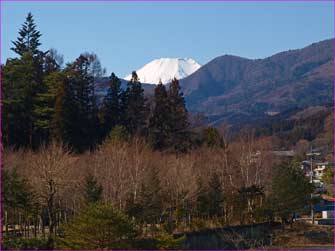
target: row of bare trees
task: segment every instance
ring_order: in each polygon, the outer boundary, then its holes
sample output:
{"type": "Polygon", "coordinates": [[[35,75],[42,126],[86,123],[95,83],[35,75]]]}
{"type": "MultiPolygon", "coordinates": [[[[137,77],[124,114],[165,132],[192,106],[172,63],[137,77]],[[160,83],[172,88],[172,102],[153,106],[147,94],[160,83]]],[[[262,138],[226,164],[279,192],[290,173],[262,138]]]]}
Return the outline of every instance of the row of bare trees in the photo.
{"type": "Polygon", "coordinates": [[[106,202],[111,202],[121,210],[127,211],[131,204],[136,206],[140,203],[144,188],[153,185],[160,187],[151,189],[150,196],[157,196],[159,201],[159,216],[156,222],[160,222],[167,218],[175,222],[187,220],[190,224],[191,218],[208,217],[198,214],[196,205],[199,195],[199,181],[206,187],[211,181],[214,174],[218,176],[224,199],[220,203],[226,225],[234,222],[238,219],[243,222],[245,214],[251,215],[256,206],[260,206],[261,198],[268,192],[269,182],[271,178],[271,169],[276,161],[270,152],[272,145],[271,138],[256,139],[253,133],[248,132],[241,135],[231,142],[225,141],[221,147],[202,147],[183,155],[170,154],[153,151],[147,143],[141,138],[135,138],[130,142],[111,140],[107,141],[96,151],[78,155],[72,154],[60,144],[54,143],[35,152],[29,150],[19,151],[5,150],[3,165],[4,170],[15,170],[19,176],[24,178],[31,189],[36,207],[34,213],[29,209],[20,209],[22,213],[18,214],[8,208],[4,208],[7,230],[9,225],[32,224],[34,231],[41,231],[45,234],[45,226],[48,226],[48,235],[54,235],[61,222],[66,222],[83,207],[83,194],[85,178],[88,174],[94,176],[103,189],[102,200],[106,202]],[[250,187],[256,187],[260,189],[260,197],[255,193],[250,196],[250,187]],[[241,202],[235,203],[237,194],[246,199],[241,202]],[[22,215],[29,216],[32,222],[22,221],[22,215]],[[158,183],[154,184],[151,177],[154,173],[157,177],[158,183]],[[188,211],[182,217],[178,215],[178,210],[188,211]]]}

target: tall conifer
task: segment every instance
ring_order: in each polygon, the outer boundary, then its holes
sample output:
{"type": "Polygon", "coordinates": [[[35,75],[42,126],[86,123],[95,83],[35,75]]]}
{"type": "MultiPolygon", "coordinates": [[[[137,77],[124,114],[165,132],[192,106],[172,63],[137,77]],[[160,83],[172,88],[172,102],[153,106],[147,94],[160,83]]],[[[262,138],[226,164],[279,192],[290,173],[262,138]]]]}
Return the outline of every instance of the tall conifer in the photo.
{"type": "Polygon", "coordinates": [[[185,105],[185,101],[180,87],[179,82],[175,77],[171,82],[169,90],[168,95],[170,110],[170,117],[169,122],[172,129],[171,144],[174,148],[176,152],[186,152],[190,145],[190,135],[188,117],[188,113],[185,105]]]}
{"type": "Polygon", "coordinates": [[[121,82],[117,76],[113,73],[112,73],[109,79],[109,87],[106,95],[103,101],[102,108],[102,113],[104,128],[104,132],[105,134],[109,134],[113,127],[117,125],[121,125],[122,123],[123,109],[122,104],[122,100],[123,92],[121,88],[121,82]]]}
{"type": "Polygon", "coordinates": [[[133,70],[131,80],[127,83],[127,88],[124,99],[126,119],[125,118],[127,128],[132,135],[142,133],[146,122],[147,110],[145,102],[146,100],[144,96],[144,91],[138,77],[136,72],[133,70]]]}
{"type": "Polygon", "coordinates": [[[154,106],[152,114],[149,121],[149,137],[152,145],[154,149],[163,149],[169,146],[171,139],[171,128],[169,119],[171,115],[170,109],[169,102],[166,89],[164,85],[160,82],[155,88],[154,97],[154,106]]]}
{"type": "Polygon", "coordinates": [[[89,73],[89,69],[90,63],[87,57],[81,54],[72,64],[67,66],[66,73],[67,77],[66,82],[63,87],[57,98],[57,116],[60,120],[59,122],[62,134],[66,142],[76,150],[81,151],[94,147],[99,130],[99,126],[97,117],[96,98],[94,94],[94,85],[92,76],[89,73]]]}
{"type": "Polygon", "coordinates": [[[10,48],[19,55],[22,56],[26,53],[29,52],[33,55],[35,55],[39,53],[38,47],[42,44],[38,41],[41,36],[40,32],[36,29],[36,27],[32,14],[29,12],[26,18],[26,20],[19,31],[19,36],[16,41],[12,42],[14,46],[14,47],[10,48]]]}

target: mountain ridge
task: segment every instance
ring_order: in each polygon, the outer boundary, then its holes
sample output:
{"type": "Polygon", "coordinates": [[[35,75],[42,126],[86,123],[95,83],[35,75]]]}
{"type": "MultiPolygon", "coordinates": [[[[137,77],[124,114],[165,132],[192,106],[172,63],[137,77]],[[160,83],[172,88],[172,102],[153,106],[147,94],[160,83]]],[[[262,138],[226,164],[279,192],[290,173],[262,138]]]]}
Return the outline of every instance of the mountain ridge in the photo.
{"type": "MultiPolygon", "coordinates": [[[[188,76],[180,80],[181,88],[184,94],[188,110],[192,113],[202,113],[206,116],[209,123],[215,125],[225,122],[232,124],[247,123],[254,120],[266,118],[273,113],[279,113],[296,108],[303,109],[310,106],[328,105],[333,103],[334,56],[334,38],[310,44],[303,48],[280,52],[262,59],[250,59],[232,55],[225,55],[219,56],[205,64],[188,76]]],[[[146,96],[153,96],[154,84],[146,83],[141,79],[146,96]]],[[[107,85],[107,78],[104,78],[99,85],[101,95],[105,92],[107,85]]],[[[126,87],[126,80],[121,79],[122,87],[126,87]]],[[[169,81],[166,81],[167,86],[169,81]]]]}
{"type": "Polygon", "coordinates": [[[250,59],[229,55],[219,56],[202,66],[199,70],[180,81],[185,96],[188,109],[193,112],[201,112],[210,117],[220,118],[220,120],[232,123],[239,122],[235,117],[260,115],[270,111],[283,111],[295,106],[301,107],[331,103],[333,99],[333,71],[334,39],[328,39],[307,46],[303,48],[281,52],[263,59],[250,59]]]}

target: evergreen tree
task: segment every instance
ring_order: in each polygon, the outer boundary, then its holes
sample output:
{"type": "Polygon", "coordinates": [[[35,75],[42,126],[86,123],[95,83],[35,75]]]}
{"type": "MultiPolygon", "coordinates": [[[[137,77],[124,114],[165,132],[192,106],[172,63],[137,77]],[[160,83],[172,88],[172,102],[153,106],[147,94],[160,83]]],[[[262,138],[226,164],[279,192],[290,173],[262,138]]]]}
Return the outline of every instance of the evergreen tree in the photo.
{"type": "Polygon", "coordinates": [[[112,129],[114,127],[117,125],[121,125],[122,123],[122,118],[123,114],[122,107],[122,100],[123,92],[121,88],[121,82],[118,78],[114,73],[112,73],[109,80],[109,87],[106,95],[103,101],[102,108],[102,113],[104,128],[104,134],[107,135],[112,129]]]}
{"type": "Polygon", "coordinates": [[[171,82],[169,90],[168,95],[170,110],[170,117],[169,121],[172,129],[171,144],[174,148],[176,152],[183,152],[187,151],[190,146],[190,135],[188,117],[188,113],[185,105],[185,101],[182,93],[180,89],[179,81],[175,78],[171,82]]]}
{"type": "Polygon", "coordinates": [[[103,189],[101,185],[100,186],[94,176],[90,174],[85,179],[85,187],[84,196],[87,202],[90,203],[94,203],[98,202],[101,198],[103,189]]]}
{"type": "Polygon", "coordinates": [[[313,186],[309,182],[309,181],[304,175],[299,167],[299,162],[292,162],[290,163],[283,163],[279,165],[275,168],[272,180],[272,191],[269,197],[268,203],[275,212],[277,216],[281,217],[284,223],[288,219],[295,213],[303,210],[310,202],[310,195],[313,190],[313,186]]]}
{"type": "Polygon", "coordinates": [[[220,179],[217,173],[214,173],[211,177],[210,181],[209,182],[208,194],[209,202],[209,215],[213,217],[213,216],[218,217],[218,216],[222,216],[223,212],[223,199],[224,199],[223,195],[223,191],[220,179]]]}
{"type": "Polygon", "coordinates": [[[171,129],[169,121],[171,115],[170,111],[170,107],[168,101],[167,93],[164,85],[160,82],[155,89],[154,96],[154,106],[153,111],[151,117],[149,121],[149,138],[154,149],[163,149],[168,147],[170,142],[171,133],[171,129]]]}
{"type": "Polygon", "coordinates": [[[196,205],[197,211],[199,216],[206,217],[218,217],[223,215],[223,200],[224,198],[223,191],[220,179],[217,173],[213,173],[209,181],[206,185],[199,176],[197,183],[197,190],[196,205]]]}
{"type": "MultiPolygon", "coordinates": [[[[38,216],[39,210],[40,208],[32,188],[29,184],[27,180],[19,176],[15,169],[10,168],[6,170],[2,170],[1,185],[1,192],[2,222],[2,226],[6,233],[2,236],[10,236],[9,230],[9,226],[16,225],[28,220],[31,221],[36,221],[38,216]]],[[[12,236],[11,243],[2,243],[2,244],[11,246],[11,244],[22,238],[17,238],[16,236],[12,236]]]]}
{"type": "Polygon", "coordinates": [[[8,60],[3,68],[2,96],[3,104],[3,122],[4,142],[7,144],[17,146],[33,146],[34,118],[33,110],[36,103],[36,94],[40,86],[38,80],[38,72],[36,68],[35,61],[31,53],[28,52],[23,55],[21,59],[14,59],[8,60]]]}
{"type": "Polygon", "coordinates": [[[36,122],[36,126],[42,130],[47,131],[48,135],[52,133],[56,126],[55,123],[55,112],[56,98],[65,82],[66,77],[63,72],[52,72],[44,79],[44,83],[47,89],[43,92],[38,93],[38,97],[39,103],[35,109],[35,113],[39,115],[36,122]]]}
{"type": "Polygon", "coordinates": [[[57,121],[59,118],[59,122],[64,141],[74,148],[75,150],[80,152],[91,148],[95,146],[99,133],[98,113],[96,103],[96,97],[94,93],[94,86],[93,77],[89,73],[90,62],[87,57],[80,55],[73,64],[69,65],[66,70],[67,80],[61,91],[57,101],[57,121]]]}
{"type": "Polygon", "coordinates": [[[75,216],[74,219],[63,227],[62,236],[57,239],[57,245],[62,249],[89,249],[93,250],[130,249],[136,249],[133,242],[139,233],[136,227],[127,216],[110,204],[102,204],[98,203],[90,205],[88,209],[75,216]]]}
{"type": "Polygon", "coordinates": [[[67,69],[64,73],[64,79],[60,83],[59,87],[56,92],[55,97],[55,103],[54,112],[53,125],[52,136],[58,141],[62,141],[66,144],[73,147],[74,145],[73,143],[75,139],[74,136],[76,132],[76,124],[73,119],[77,117],[76,108],[75,96],[73,88],[70,84],[70,82],[67,75],[69,70],[67,69]]]}
{"type": "Polygon", "coordinates": [[[55,50],[50,50],[45,56],[43,60],[43,78],[42,83],[36,96],[36,103],[34,107],[35,125],[36,134],[41,142],[48,142],[50,136],[54,136],[55,124],[55,106],[56,96],[65,80],[66,76],[64,74],[60,69],[60,66],[55,57],[57,57],[55,50]]]}
{"type": "Polygon", "coordinates": [[[129,132],[127,130],[124,126],[116,125],[112,130],[108,138],[108,140],[117,141],[128,141],[130,138],[129,132]]]}
{"type": "Polygon", "coordinates": [[[136,72],[133,70],[131,79],[127,85],[127,89],[124,95],[123,102],[125,109],[126,118],[125,119],[125,124],[129,132],[133,135],[142,133],[145,125],[147,112],[147,109],[145,104],[144,91],[138,77],[136,72]]]}
{"type": "Polygon", "coordinates": [[[196,203],[196,208],[198,215],[199,216],[204,217],[208,215],[209,202],[208,193],[208,188],[203,182],[201,178],[198,178],[197,183],[196,203]]]}
{"type": "Polygon", "coordinates": [[[140,203],[142,204],[143,208],[142,214],[141,216],[144,221],[148,223],[153,223],[158,222],[162,212],[162,202],[161,197],[162,193],[158,176],[158,171],[155,169],[150,172],[149,173],[147,178],[142,185],[142,188],[140,194],[140,203]]]}
{"type": "Polygon", "coordinates": [[[26,18],[26,20],[19,31],[19,36],[16,41],[12,42],[14,46],[14,47],[10,48],[19,55],[22,56],[26,53],[28,52],[32,54],[33,56],[37,55],[39,51],[38,48],[41,44],[40,45],[39,39],[41,36],[40,32],[36,30],[36,27],[32,14],[29,12],[26,18]]]}
{"type": "Polygon", "coordinates": [[[26,180],[22,179],[17,173],[15,169],[13,170],[3,170],[2,177],[2,206],[4,210],[14,211],[16,207],[16,209],[23,209],[27,208],[27,209],[31,206],[32,200],[32,195],[31,188],[28,184],[26,180]]]}
{"type": "Polygon", "coordinates": [[[212,127],[208,127],[203,130],[203,140],[204,144],[205,144],[209,147],[222,147],[223,145],[223,141],[222,137],[217,129],[212,127]]]}
{"type": "Polygon", "coordinates": [[[157,170],[153,168],[148,174],[148,175],[143,182],[136,201],[133,200],[133,198],[128,200],[127,207],[126,211],[127,211],[129,215],[133,216],[138,222],[145,223],[156,223],[158,222],[162,212],[162,206],[160,182],[158,176],[157,170]]]}
{"type": "Polygon", "coordinates": [[[36,125],[39,115],[34,111],[39,102],[37,93],[45,91],[45,87],[43,83],[44,73],[44,68],[46,65],[45,58],[47,54],[42,52],[38,48],[40,44],[39,39],[41,35],[37,30],[31,13],[29,13],[24,24],[19,32],[19,36],[17,41],[13,42],[14,47],[10,48],[19,55],[19,59],[9,59],[3,69],[3,90],[4,118],[6,118],[4,125],[4,143],[17,146],[27,146],[34,147],[38,146],[39,142],[38,121],[36,125]]]}
{"type": "Polygon", "coordinates": [[[110,204],[105,204],[97,203],[89,206],[88,209],[75,216],[69,223],[65,224],[61,230],[62,234],[56,239],[57,247],[61,249],[72,250],[86,249],[95,250],[127,250],[131,249],[136,250],[148,250],[167,249],[174,250],[181,249],[184,236],[176,238],[174,236],[163,231],[155,231],[155,237],[148,241],[143,239],[142,229],[136,225],[125,214],[118,210],[110,204]]]}

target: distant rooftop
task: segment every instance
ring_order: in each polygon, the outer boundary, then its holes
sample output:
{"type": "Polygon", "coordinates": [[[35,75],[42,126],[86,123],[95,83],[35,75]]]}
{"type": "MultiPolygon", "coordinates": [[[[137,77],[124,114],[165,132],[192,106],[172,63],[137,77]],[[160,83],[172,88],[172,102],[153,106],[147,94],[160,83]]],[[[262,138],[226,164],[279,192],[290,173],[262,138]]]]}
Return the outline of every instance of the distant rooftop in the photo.
{"type": "Polygon", "coordinates": [[[286,157],[291,157],[295,156],[295,152],[292,150],[287,150],[283,151],[273,151],[271,152],[277,156],[286,157]]]}

